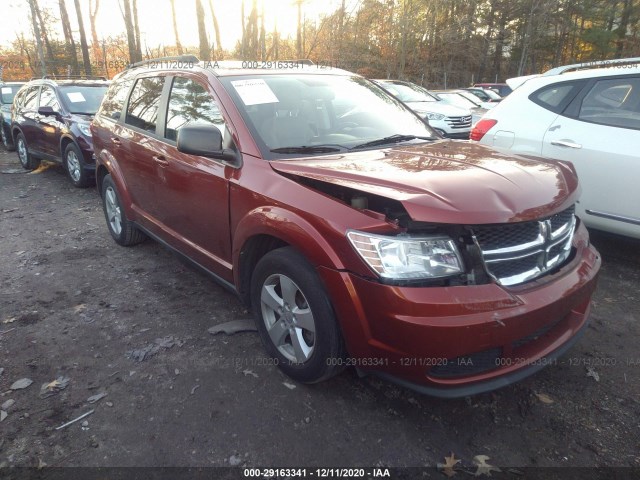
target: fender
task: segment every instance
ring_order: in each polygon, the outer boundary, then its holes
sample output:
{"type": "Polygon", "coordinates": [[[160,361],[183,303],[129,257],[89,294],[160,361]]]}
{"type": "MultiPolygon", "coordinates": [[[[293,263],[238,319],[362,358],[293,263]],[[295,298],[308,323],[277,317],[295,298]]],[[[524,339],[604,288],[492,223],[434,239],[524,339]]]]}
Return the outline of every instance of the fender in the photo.
{"type": "Polygon", "coordinates": [[[240,285],[240,253],[248,240],[257,235],[268,235],[279,239],[299,250],[314,267],[322,266],[337,270],[344,270],[345,266],[333,248],[327,241],[324,234],[320,232],[306,220],[296,213],[281,207],[259,207],[247,213],[239,222],[233,234],[233,246],[232,251],[234,278],[236,285],[240,285]]]}

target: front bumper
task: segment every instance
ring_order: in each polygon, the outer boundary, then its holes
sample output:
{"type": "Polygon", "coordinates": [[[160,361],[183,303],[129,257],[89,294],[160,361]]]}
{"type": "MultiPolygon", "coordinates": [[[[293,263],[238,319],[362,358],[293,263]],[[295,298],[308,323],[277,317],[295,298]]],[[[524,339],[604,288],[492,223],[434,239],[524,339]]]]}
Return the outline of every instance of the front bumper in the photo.
{"type": "Polygon", "coordinates": [[[373,373],[430,395],[445,397],[458,397],[495,389],[522,379],[549,364],[575,342],[587,323],[591,295],[595,290],[601,261],[597,251],[589,245],[586,229],[580,223],[573,240],[574,255],[572,260],[556,273],[516,287],[502,287],[496,284],[448,287],[400,287],[385,285],[342,271],[319,268],[319,272],[333,302],[351,358],[348,363],[366,372],[373,373]]]}

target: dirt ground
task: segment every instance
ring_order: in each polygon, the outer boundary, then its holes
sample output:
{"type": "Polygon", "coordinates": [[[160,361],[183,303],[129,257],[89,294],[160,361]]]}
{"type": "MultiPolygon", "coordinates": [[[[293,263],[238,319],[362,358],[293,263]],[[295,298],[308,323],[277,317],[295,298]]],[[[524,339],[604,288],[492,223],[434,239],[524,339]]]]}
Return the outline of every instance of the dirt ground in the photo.
{"type": "Polygon", "coordinates": [[[73,189],[59,166],[34,175],[21,172],[15,154],[0,150],[0,297],[0,401],[7,416],[0,423],[0,466],[304,466],[434,466],[452,453],[470,466],[475,455],[486,455],[490,464],[506,467],[555,466],[640,466],[640,243],[593,232],[592,239],[605,259],[589,328],[582,340],[558,363],[519,383],[490,394],[455,400],[433,399],[348,370],[336,378],[316,386],[295,385],[268,362],[255,332],[212,336],[207,329],[219,323],[251,317],[241,302],[152,241],[133,248],[118,247],[108,235],[97,191],[73,189]],[[11,390],[13,383],[25,378],[33,381],[27,388],[11,390]],[[89,416],[64,428],[60,426],[92,410],[89,416]]]}

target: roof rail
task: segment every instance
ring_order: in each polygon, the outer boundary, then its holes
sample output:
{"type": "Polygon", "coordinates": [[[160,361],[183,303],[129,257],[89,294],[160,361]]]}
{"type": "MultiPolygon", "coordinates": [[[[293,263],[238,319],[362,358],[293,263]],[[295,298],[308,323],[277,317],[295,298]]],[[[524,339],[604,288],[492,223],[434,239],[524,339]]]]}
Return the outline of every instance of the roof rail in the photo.
{"type": "Polygon", "coordinates": [[[171,62],[194,63],[199,63],[200,61],[196,56],[192,55],[183,55],[179,56],[171,56],[155,58],[145,60],[128,65],[127,69],[134,68],[153,63],[171,62]]]}
{"type": "Polygon", "coordinates": [[[31,80],[45,79],[46,80],[101,80],[105,81],[108,79],[104,76],[79,75],[65,75],[67,74],[61,75],[52,74],[39,77],[31,77],[31,80]]]}
{"type": "Polygon", "coordinates": [[[636,58],[616,59],[610,60],[592,61],[558,67],[551,69],[542,74],[544,76],[549,76],[562,74],[567,72],[585,69],[602,68],[613,67],[621,65],[638,64],[640,67],[640,57],[634,57],[636,58]]]}

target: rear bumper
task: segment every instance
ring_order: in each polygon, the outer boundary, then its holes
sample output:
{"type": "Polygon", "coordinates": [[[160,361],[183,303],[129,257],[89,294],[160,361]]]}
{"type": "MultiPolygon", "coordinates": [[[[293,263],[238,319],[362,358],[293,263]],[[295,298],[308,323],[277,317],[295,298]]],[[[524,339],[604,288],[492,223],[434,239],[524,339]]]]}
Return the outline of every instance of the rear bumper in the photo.
{"type": "Polygon", "coordinates": [[[557,273],[518,287],[507,288],[494,284],[473,286],[412,288],[383,285],[346,272],[338,272],[323,268],[318,269],[336,309],[350,356],[349,363],[363,371],[376,374],[427,394],[444,397],[456,397],[495,389],[519,380],[550,364],[576,341],[587,322],[591,295],[596,287],[601,258],[589,244],[586,229],[581,224],[574,238],[575,257],[557,273]]]}

